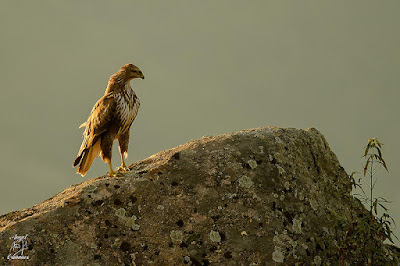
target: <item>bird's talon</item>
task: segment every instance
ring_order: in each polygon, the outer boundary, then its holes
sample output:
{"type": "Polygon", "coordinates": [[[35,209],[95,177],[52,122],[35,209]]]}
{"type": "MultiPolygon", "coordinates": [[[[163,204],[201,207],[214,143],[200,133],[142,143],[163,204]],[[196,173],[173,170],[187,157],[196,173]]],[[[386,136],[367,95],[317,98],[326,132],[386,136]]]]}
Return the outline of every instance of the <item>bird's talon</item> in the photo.
{"type": "Polygon", "coordinates": [[[118,167],[117,171],[120,172],[120,171],[124,172],[128,172],[132,170],[128,167],[124,166],[119,166],[121,167],[118,167]]]}

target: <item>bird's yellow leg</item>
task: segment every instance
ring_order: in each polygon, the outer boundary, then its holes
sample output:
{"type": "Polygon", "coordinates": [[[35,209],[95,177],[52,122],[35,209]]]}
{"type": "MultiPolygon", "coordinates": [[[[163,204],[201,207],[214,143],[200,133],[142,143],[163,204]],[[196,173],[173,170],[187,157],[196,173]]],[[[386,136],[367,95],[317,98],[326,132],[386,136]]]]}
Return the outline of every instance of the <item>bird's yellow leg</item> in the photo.
{"type": "Polygon", "coordinates": [[[121,154],[121,166],[124,170],[126,167],[124,156],[125,155],[121,154]]]}
{"type": "Polygon", "coordinates": [[[111,176],[115,176],[116,174],[113,169],[111,162],[112,161],[108,162],[108,163],[110,170],[109,175],[111,176]]]}
{"type": "Polygon", "coordinates": [[[131,170],[126,166],[124,153],[121,153],[121,166],[118,168],[126,171],[127,171],[131,170]]]}

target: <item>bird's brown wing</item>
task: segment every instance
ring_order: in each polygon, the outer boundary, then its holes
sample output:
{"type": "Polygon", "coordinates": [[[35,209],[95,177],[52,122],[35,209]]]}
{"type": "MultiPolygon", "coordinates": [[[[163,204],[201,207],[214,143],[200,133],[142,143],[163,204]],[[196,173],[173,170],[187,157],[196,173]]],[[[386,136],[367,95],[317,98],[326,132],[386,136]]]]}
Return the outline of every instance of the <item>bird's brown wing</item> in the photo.
{"type": "Polygon", "coordinates": [[[104,132],[108,129],[113,118],[115,111],[116,104],[115,102],[114,95],[112,92],[105,95],[100,99],[98,101],[93,108],[86,122],[80,126],[85,126],[85,130],[83,135],[84,139],[77,156],[80,156],[84,150],[89,148],[96,144],[97,141],[103,132],[104,132]]]}

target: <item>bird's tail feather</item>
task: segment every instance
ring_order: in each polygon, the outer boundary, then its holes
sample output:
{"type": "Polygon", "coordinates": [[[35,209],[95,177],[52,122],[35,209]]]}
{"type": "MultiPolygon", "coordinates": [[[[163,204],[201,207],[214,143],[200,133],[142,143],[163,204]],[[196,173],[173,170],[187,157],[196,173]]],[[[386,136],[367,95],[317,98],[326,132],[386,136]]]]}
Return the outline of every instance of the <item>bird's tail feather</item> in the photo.
{"type": "Polygon", "coordinates": [[[100,147],[100,140],[98,140],[93,146],[83,151],[76,159],[74,163],[74,166],[79,165],[77,172],[77,173],[81,174],[82,178],[86,174],[89,169],[95,158],[99,156],[101,150],[100,147]]]}
{"type": "Polygon", "coordinates": [[[83,156],[84,152],[80,153],[80,154],[75,160],[73,164],[73,167],[76,167],[80,162],[83,156]]]}

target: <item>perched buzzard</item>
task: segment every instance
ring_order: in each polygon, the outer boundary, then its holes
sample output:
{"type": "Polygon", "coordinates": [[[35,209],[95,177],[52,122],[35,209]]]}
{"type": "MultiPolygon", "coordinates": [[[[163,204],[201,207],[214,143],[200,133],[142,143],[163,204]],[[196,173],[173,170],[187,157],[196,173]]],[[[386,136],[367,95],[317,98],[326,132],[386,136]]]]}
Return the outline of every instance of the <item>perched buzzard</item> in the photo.
{"type": "Polygon", "coordinates": [[[136,78],[140,78],[144,79],[144,75],[139,68],[132,64],[126,64],[117,72],[110,77],[104,96],[100,98],[93,108],[86,122],[81,125],[80,128],[85,126],[85,130],[83,134],[83,141],[77,156],[73,164],[73,168],[79,164],[77,172],[83,176],[86,174],[95,158],[100,155],[103,161],[109,165],[110,169],[110,175],[115,175],[111,162],[113,140],[118,139],[121,158],[121,167],[127,171],[127,168],[124,159],[127,155],[130,127],[137,114],[140,102],[130,85],[130,80],[136,78]]]}

